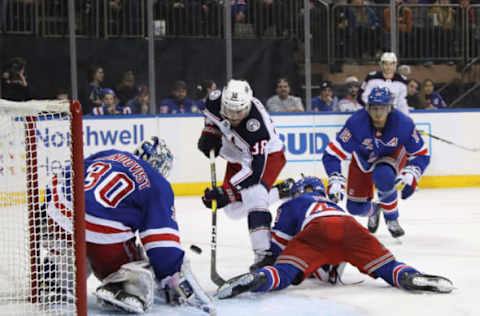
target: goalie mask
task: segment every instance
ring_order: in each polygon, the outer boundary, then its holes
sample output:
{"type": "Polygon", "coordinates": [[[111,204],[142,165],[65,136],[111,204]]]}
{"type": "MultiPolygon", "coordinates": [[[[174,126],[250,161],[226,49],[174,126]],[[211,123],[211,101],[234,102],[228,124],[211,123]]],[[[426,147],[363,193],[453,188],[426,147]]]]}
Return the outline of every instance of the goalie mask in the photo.
{"type": "Polygon", "coordinates": [[[306,192],[306,189],[310,188],[313,192],[317,193],[323,196],[326,196],[326,192],[325,187],[321,179],[320,179],[316,177],[303,177],[302,175],[302,179],[296,182],[292,187],[290,191],[291,195],[291,196],[295,197],[300,195],[306,192]]]}
{"type": "Polygon", "coordinates": [[[173,160],[173,156],[170,150],[167,146],[163,139],[159,139],[159,138],[155,136],[142,142],[138,148],[133,152],[133,154],[143,160],[147,161],[152,167],[158,171],[165,177],[167,177],[172,167],[173,160]]]}
{"type": "Polygon", "coordinates": [[[220,112],[222,116],[229,120],[234,127],[240,123],[249,113],[251,108],[251,102],[253,97],[253,93],[251,88],[247,81],[233,79],[228,82],[227,86],[223,89],[221,103],[221,110],[220,112]]]}

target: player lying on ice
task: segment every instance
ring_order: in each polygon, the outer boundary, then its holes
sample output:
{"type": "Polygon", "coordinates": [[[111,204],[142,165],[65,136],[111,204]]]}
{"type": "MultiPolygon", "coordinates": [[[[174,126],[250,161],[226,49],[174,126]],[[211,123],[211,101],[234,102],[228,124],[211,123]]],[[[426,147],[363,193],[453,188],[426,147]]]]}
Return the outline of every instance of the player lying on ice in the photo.
{"type": "Polygon", "coordinates": [[[325,189],[320,179],[313,177],[306,177],[295,184],[291,190],[293,198],[280,206],[273,229],[272,250],[276,258],[275,264],[258,269],[253,272],[240,275],[231,279],[219,288],[217,294],[220,299],[229,298],[248,291],[257,292],[263,292],[282,289],[292,284],[297,285],[319,268],[326,264],[337,265],[342,262],[347,262],[358,268],[360,272],[375,278],[381,278],[391,285],[409,291],[422,291],[444,293],[450,293],[453,289],[453,283],[444,277],[424,274],[404,263],[397,261],[393,254],[387,249],[371,234],[351,216],[336,204],[326,198],[325,189]]]}
{"type": "MultiPolygon", "coordinates": [[[[86,219],[86,240],[88,268],[102,283],[96,290],[97,301],[102,307],[136,313],[145,313],[153,304],[157,294],[171,304],[184,304],[196,307],[208,313],[214,314],[211,298],[202,290],[192,273],[180,241],[177,223],[175,219],[174,196],[170,183],[165,178],[171,168],[173,156],[163,141],[155,136],[142,143],[134,153],[112,150],[101,151],[86,158],[84,179],[86,219]],[[141,245],[135,244],[137,232],[140,237],[141,245]]],[[[71,218],[67,215],[71,204],[71,196],[68,188],[62,179],[70,179],[70,176],[55,176],[46,193],[46,211],[48,218],[59,225],[55,243],[62,241],[61,236],[65,242],[72,230],[71,218]]],[[[52,243],[45,261],[45,270],[49,273],[58,273],[65,271],[65,267],[57,263],[52,243]]],[[[44,292],[45,296],[57,294],[44,292]]]]}

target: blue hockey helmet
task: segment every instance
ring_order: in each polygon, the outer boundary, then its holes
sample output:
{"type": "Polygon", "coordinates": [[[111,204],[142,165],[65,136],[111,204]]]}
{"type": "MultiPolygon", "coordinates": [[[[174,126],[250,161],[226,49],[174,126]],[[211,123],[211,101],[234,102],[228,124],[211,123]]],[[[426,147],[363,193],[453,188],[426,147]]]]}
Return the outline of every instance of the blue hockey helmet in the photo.
{"type": "Polygon", "coordinates": [[[305,177],[301,176],[303,177],[293,185],[290,191],[292,197],[293,196],[297,196],[302,194],[305,193],[306,188],[310,187],[313,191],[314,192],[321,194],[322,196],[326,196],[326,191],[323,183],[322,180],[317,177],[305,177]]]}
{"type": "Polygon", "coordinates": [[[158,171],[165,177],[167,177],[172,167],[173,159],[173,155],[170,150],[167,146],[163,139],[159,139],[159,138],[155,136],[142,142],[138,148],[133,152],[133,154],[143,160],[147,161],[152,167],[158,171]]]}
{"type": "Polygon", "coordinates": [[[393,96],[389,89],[385,87],[376,87],[371,90],[371,91],[368,97],[368,105],[372,105],[379,106],[383,105],[386,106],[391,106],[393,102],[393,96]]]}

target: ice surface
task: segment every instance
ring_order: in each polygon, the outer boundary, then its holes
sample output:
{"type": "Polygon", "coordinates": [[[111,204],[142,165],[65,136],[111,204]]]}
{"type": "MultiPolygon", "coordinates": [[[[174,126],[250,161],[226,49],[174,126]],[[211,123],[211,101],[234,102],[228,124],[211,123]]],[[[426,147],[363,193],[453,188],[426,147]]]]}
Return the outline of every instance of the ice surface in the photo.
{"type": "MultiPolygon", "coordinates": [[[[362,315],[384,316],[431,315],[437,316],[480,315],[480,303],[477,299],[480,288],[480,188],[420,190],[407,201],[400,201],[400,223],[407,233],[399,242],[390,236],[382,219],[377,235],[381,242],[392,251],[398,260],[411,265],[423,272],[442,275],[451,279],[458,289],[451,294],[413,294],[391,287],[380,279],[375,280],[348,265],[343,278],[345,284],[363,280],[362,284],[333,286],[309,280],[281,291],[256,295],[248,293],[229,300],[216,301],[217,315],[227,316],[260,315],[264,316],[345,315],[353,316],[362,315]]],[[[193,270],[202,286],[212,295],[216,289],[209,276],[211,219],[210,211],[205,208],[198,197],[178,197],[176,201],[177,218],[184,248],[191,261],[193,270]],[[191,243],[201,247],[203,252],[199,255],[189,250],[191,243]]],[[[219,274],[226,279],[247,271],[253,259],[248,236],[246,219],[234,221],[226,217],[220,210],[218,214],[217,263],[219,274]]],[[[146,315],[203,315],[193,309],[157,305],[146,315]]],[[[89,315],[117,315],[103,312],[96,307],[94,297],[89,294],[89,315]]],[[[93,292],[98,283],[94,278],[89,278],[89,293],[93,292]]],[[[359,218],[364,225],[367,219],[359,218]]]]}

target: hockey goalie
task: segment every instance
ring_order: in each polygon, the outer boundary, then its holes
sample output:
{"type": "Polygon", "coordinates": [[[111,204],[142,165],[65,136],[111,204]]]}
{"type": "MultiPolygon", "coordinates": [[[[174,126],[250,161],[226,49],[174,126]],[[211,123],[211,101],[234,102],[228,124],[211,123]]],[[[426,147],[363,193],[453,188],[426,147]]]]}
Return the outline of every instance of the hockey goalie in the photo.
{"type": "MultiPolygon", "coordinates": [[[[133,153],[116,150],[101,151],[85,158],[84,181],[86,220],[87,271],[94,274],[102,283],[96,290],[97,301],[102,308],[126,311],[132,313],[144,313],[152,306],[156,297],[163,298],[164,302],[196,307],[209,314],[215,314],[211,299],[197,282],[191,270],[180,241],[177,223],[175,219],[174,196],[170,183],[165,179],[172,165],[173,156],[163,141],[156,136],[143,142],[133,153]]],[[[71,177],[55,175],[47,189],[44,220],[50,221],[55,224],[47,226],[56,227],[45,234],[51,238],[45,238],[44,246],[46,250],[44,280],[51,280],[51,273],[68,273],[56,257],[58,243],[68,243],[72,225],[69,209],[72,204],[69,184],[64,183],[71,177]]],[[[65,284],[45,284],[45,297],[68,299],[69,294],[62,291],[65,284]]],[[[68,278],[60,278],[63,282],[68,282],[68,278]]]]}

